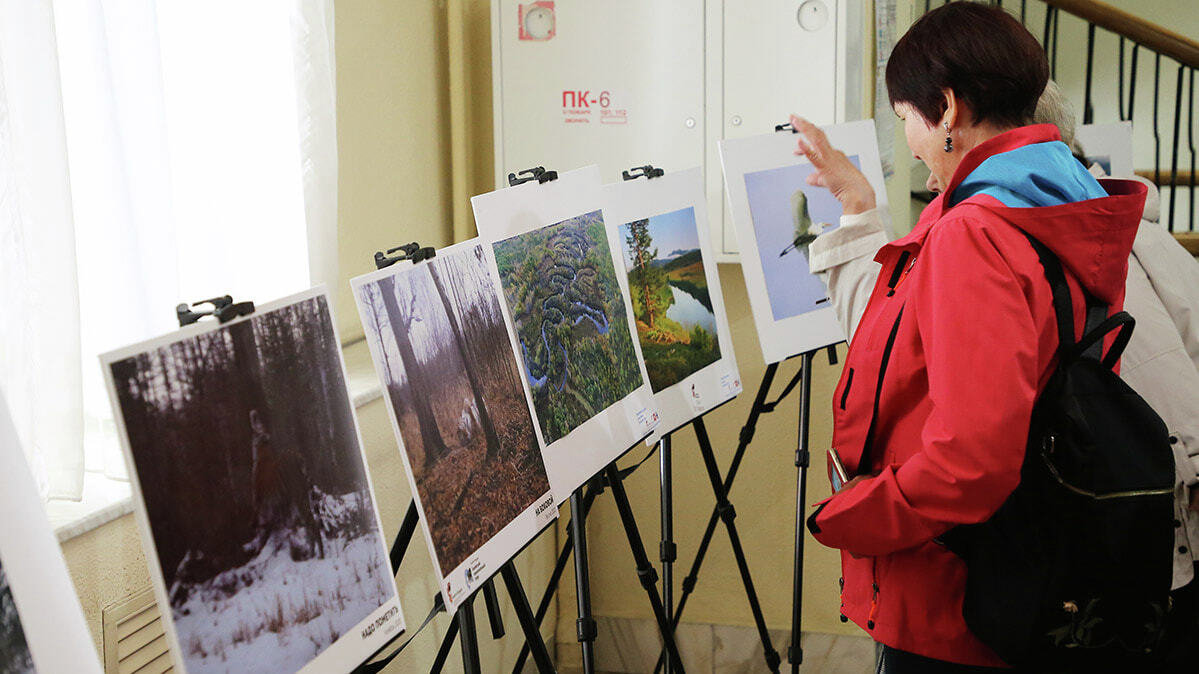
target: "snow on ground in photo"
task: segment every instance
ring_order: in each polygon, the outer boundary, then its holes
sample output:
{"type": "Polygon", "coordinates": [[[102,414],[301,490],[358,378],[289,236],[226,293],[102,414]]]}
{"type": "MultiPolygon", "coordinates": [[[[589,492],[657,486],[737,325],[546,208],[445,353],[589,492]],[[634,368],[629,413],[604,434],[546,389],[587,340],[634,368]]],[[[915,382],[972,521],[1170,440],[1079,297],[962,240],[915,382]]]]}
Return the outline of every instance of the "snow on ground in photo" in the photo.
{"type": "Polygon", "coordinates": [[[175,627],[189,673],[228,672],[295,672],[391,598],[395,591],[388,561],[382,554],[379,535],[375,531],[352,538],[326,536],[325,557],[293,562],[290,541],[299,537],[296,531],[273,535],[256,557],[243,566],[225,572],[192,588],[186,601],[173,609],[175,627]]]}

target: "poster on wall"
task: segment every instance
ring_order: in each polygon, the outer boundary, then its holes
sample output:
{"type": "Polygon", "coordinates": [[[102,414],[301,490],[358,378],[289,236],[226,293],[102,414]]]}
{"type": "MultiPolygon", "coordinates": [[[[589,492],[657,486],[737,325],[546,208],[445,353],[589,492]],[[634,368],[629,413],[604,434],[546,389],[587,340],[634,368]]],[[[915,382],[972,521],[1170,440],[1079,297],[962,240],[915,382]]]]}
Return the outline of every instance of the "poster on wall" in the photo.
{"type": "Polygon", "coordinates": [[[0,598],[0,672],[7,674],[27,674],[61,672],[99,674],[102,670],[74,586],[48,518],[33,476],[27,464],[3,395],[0,393],[0,475],[4,485],[0,489],[0,598]]]}
{"type": "Polygon", "coordinates": [[[500,307],[498,283],[487,247],[474,240],[441,250],[427,262],[388,268],[354,279],[351,284],[424,529],[445,602],[452,611],[481,583],[489,578],[558,516],[515,350],[500,307]]]}
{"type": "Polygon", "coordinates": [[[652,178],[615,183],[604,186],[605,219],[621,257],[619,282],[631,305],[642,357],[661,420],[651,440],[673,431],[737,395],[742,390],[709,233],[702,169],[697,168],[652,178]]]}
{"type": "Polygon", "coordinates": [[[502,288],[502,310],[515,335],[526,386],[530,389],[539,437],[546,448],[545,461],[553,492],[562,499],[652,432],[658,424],[658,415],[640,358],[630,307],[621,291],[616,271],[620,260],[609,239],[602,207],[603,197],[598,168],[593,166],[560,174],[558,179],[542,184],[535,181],[471,198],[480,237],[491,245],[502,288]]]}
{"type": "Polygon", "coordinates": [[[177,669],[183,672],[294,672],[349,671],[405,626],[345,377],[344,366],[325,291],[318,289],[259,306],[254,314],[223,325],[205,322],[101,357],[130,474],[147,561],[177,669]]]}
{"type": "MultiPolygon", "coordinates": [[[[805,157],[795,155],[796,137],[793,133],[776,133],[723,141],[719,144],[727,194],[741,253],[741,264],[765,362],[772,363],[844,340],[822,281],[808,270],[807,247],[819,234],[837,228],[841,214],[840,204],[826,188],[809,185],[807,179],[816,169],[805,157]]],[[[874,189],[878,208],[887,209],[886,193],[873,120],[865,120],[823,127],[832,145],[845,153],[851,162],[863,172],[874,189]]]]}
{"type": "Polygon", "coordinates": [[[1089,166],[1098,164],[1107,176],[1126,178],[1133,176],[1133,148],[1132,125],[1129,121],[1107,123],[1079,125],[1075,132],[1075,140],[1081,148],[1089,166]]]}

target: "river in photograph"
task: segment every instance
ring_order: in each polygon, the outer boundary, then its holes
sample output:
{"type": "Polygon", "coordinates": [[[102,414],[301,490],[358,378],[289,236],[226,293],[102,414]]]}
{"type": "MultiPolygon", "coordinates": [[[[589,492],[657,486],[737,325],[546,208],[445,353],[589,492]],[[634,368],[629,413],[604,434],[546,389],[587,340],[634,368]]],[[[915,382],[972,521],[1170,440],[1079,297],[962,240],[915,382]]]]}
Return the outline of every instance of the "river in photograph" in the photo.
{"type": "Polygon", "coordinates": [[[682,325],[689,331],[697,324],[712,335],[716,334],[715,318],[713,313],[691,295],[672,284],[670,288],[674,300],[673,304],[667,309],[666,316],[682,325]]]}

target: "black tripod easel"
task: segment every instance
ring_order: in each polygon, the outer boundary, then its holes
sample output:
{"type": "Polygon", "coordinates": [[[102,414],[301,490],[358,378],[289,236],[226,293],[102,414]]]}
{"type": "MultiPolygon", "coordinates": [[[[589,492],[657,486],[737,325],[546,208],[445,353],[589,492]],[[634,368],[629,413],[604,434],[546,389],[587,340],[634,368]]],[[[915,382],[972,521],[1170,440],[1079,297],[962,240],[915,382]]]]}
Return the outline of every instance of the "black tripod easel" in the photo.
{"type": "MultiPolygon", "coordinates": [[[[637,574],[650,602],[663,639],[667,656],[674,665],[677,672],[682,673],[684,669],[665,608],[657,588],[658,577],[650,561],[639,533],[634,514],[623,484],[626,473],[618,469],[614,460],[585,484],[575,489],[570,498],[571,510],[568,539],[559,556],[549,583],[534,617],[538,626],[548,609],[549,600],[561,579],[568,554],[572,555],[574,560],[578,618],[576,624],[577,637],[581,646],[584,674],[594,674],[594,641],[597,635],[597,627],[591,612],[590,586],[585,527],[587,513],[599,492],[606,488],[612,492],[635,562],[637,574]]],[[[533,181],[542,184],[557,180],[557,172],[538,166],[508,174],[508,182],[510,187],[533,181]]],[[[514,670],[519,673],[527,657],[527,650],[522,649],[514,670]]],[[[652,167],[644,167],[647,171],[652,172],[652,167]]]]}
{"type": "MultiPolygon", "coordinates": [[[[693,422],[707,470],[717,496],[717,503],[711,514],[690,569],[682,584],[683,591],[674,615],[675,627],[680,620],[688,598],[695,590],[699,573],[711,543],[718,521],[724,521],[730,533],[739,568],[763,644],[768,667],[777,673],[781,659],[771,646],[769,637],[744,559],[739,540],[734,538],[736,529],[730,526],[736,513],[727,498],[747,449],[754,436],[761,415],[773,412],[798,384],[801,390],[798,439],[795,461],[797,476],[795,554],[794,563],[792,629],[788,657],[793,672],[797,672],[803,656],[799,641],[801,622],[803,539],[803,512],[806,495],[806,476],[810,461],[808,438],[810,415],[810,394],[812,365],[815,354],[826,348],[830,364],[837,364],[835,344],[794,356],[801,360],[800,368],[775,400],[768,402],[767,397],[777,374],[779,363],[768,364],[745,423],[739,434],[739,441],[728,471],[721,481],[702,418],[693,422]]],[[[654,672],[660,671],[663,662],[660,657],[654,672]]]]}
{"type": "MultiPolygon", "coordinates": [[[[443,669],[455,639],[460,643],[464,673],[478,674],[481,670],[473,602],[480,591],[483,595],[493,639],[502,638],[505,633],[499,601],[493,578],[489,578],[460,604],[453,621],[444,636],[430,672],[437,673],[443,669]]],[[[513,561],[509,559],[499,569],[525,637],[525,648],[531,649],[539,674],[546,674],[556,672],[533,616],[529,603],[513,561]]],[[[382,670],[446,607],[439,592],[434,598],[434,606],[422,624],[397,648],[386,657],[376,660],[378,656],[393,645],[403,634],[398,635],[384,644],[353,670],[351,674],[373,674],[382,670]]],[[[374,253],[374,262],[377,269],[384,269],[402,261],[423,262],[436,256],[436,250],[414,242],[374,253]]],[[[419,515],[415,500],[410,500],[404,519],[391,548],[389,556],[393,574],[397,573],[417,527],[419,515]]]]}
{"type": "MultiPolygon", "coordinates": [[[[723,488],[703,418],[713,407],[689,422],[662,435],[658,443],[659,466],[660,526],[659,558],[662,568],[662,593],[671,633],[675,632],[679,623],[673,604],[673,566],[677,558],[677,546],[674,540],[673,525],[673,476],[672,435],[684,426],[693,425],[717,503],[722,510],[722,518],[728,529],[740,573],[769,663],[776,672],[778,657],[773,649],[737,530],[734,522],[735,512],[723,488]]],[[[648,164],[622,171],[622,179],[629,181],[644,177],[649,180],[663,176],[664,170],[648,164]]],[[[664,649],[656,665],[668,674],[672,674],[671,664],[664,649]]],[[[715,407],[722,406],[727,400],[715,407]]]]}
{"type": "MultiPolygon", "coordinates": [[[[493,638],[500,639],[505,634],[498,597],[493,580],[488,578],[478,590],[462,602],[441,643],[430,672],[442,672],[455,639],[460,642],[464,671],[468,674],[477,674],[481,671],[473,603],[478,591],[483,593],[493,638]]],[[[539,674],[555,672],[554,666],[536,625],[528,600],[513,562],[509,559],[500,570],[525,637],[525,648],[531,648],[539,674]]],[[[436,615],[446,609],[439,592],[434,598],[434,605],[424,622],[396,649],[383,659],[374,660],[383,652],[392,646],[403,634],[398,635],[379,648],[361,664],[353,670],[351,674],[375,674],[388,666],[436,615]]],[[[390,558],[393,574],[398,571],[415,530],[419,517],[414,499],[409,504],[405,517],[390,551],[390,558]]]]}

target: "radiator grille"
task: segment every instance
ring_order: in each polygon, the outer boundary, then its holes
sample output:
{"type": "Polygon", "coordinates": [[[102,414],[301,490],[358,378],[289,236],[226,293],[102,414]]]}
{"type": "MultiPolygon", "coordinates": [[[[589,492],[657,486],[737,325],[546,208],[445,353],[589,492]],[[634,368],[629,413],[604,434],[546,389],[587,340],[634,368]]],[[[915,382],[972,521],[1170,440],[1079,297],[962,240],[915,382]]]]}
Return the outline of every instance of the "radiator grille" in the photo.
{"type": "Polygon", "coordinates": [[[148,588],[103,609],[103,645],[105,674],[160,674],[173,671],[172,664],[161,618],[152,590],[148,588]]]}

